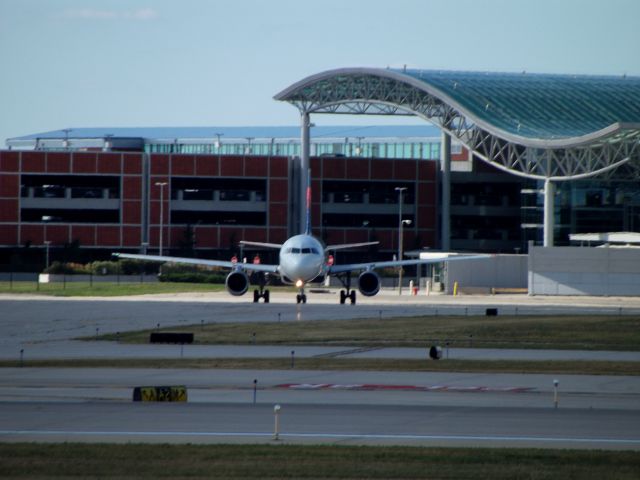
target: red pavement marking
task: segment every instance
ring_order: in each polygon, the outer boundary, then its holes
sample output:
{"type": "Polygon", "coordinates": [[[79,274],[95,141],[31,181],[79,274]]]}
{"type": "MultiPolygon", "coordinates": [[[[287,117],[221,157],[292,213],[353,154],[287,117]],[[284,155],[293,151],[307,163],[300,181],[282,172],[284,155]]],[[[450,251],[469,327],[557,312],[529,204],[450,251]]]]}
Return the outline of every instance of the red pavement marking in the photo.
{"type": "Polygon", "coordinates": [[[276,385],[276,388],[297,390],[338,390],[397,391],[458,392],[497,392],[520,393],[531,391],[535,389],[528,387],[497,387],[475,386],[457,386],[435,385],[424,386],[410,385],[367,384],[331,384],[321,383],[317,384],[307,383],[295,383],[291,384],[282,384],[276,385]]]}

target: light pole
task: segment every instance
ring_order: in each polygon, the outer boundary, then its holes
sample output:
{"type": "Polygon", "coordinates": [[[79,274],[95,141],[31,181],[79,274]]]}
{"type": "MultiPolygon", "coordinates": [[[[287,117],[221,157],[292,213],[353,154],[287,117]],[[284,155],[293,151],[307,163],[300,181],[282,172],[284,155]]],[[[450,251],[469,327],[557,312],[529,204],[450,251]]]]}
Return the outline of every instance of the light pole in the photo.
{"type": "Polygon", "coordinates": [[[50,257],[49,255],[50,251],[50,247],[51,241],[47,239],[47,224],[53,220],[53,216],[42,216],[41,219],[44,224],[44,242],[46,250],[45,259],[45,269],[49,268],[50,261],[50,257]]]}
{"type": "Polygon", "coordinates": [[[164,193],[164,187],[169,183],[165,182],[155,182],[155,185],[160,187],[160,221],[159,244],[159,255],[162,256],[163,252],[163,215],[164,193]]]}
{"type": "MultiPolygon", "coordinates": [[[[402,249],[403,227],[402,215],[403,205],[403,201],[404,191],[407,190],[407,187],[395,187],[395,191],[399,192],[398,193],[399,199],[399,214],[398,223],[399,227],[398,236],[398,260],[401,261],[402,259],[402,249]]],[[[400,265],[399,272],[399,283],[398,294],[401,295],[402,289],[402,268],[400,265]]]]}
{"type": "Polygon", "coordinates": [[[48,241],[48,240],[44,242],[46,246],[46,262],[45,260],[46,266],[46,270],[49,266],[49,258],[50,260],[49,254],[51,241],[48,241]]]}
{"type": "MultiPolygon", "coordinates": [[[[402,259],[403,253],[403,225],[410,225],[412,221],[410,219],[406,219],[401,221],[400,226],[400,235],[399,233],[400,241],[399,254],[399,258],[402,259]]],[[[399,275],[399,296],[402,292],[402,286],[403,268],[404,267],[400,266],[399,275]]]]}

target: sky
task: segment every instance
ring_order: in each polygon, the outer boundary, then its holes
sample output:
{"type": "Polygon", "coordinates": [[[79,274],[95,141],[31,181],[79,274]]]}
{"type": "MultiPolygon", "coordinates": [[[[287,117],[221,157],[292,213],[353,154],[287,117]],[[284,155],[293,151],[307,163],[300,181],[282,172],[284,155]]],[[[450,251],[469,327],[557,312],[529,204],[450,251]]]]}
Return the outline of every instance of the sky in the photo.
{"type": "MultiPolygon", "coordinates": [[[[273,95],[307,76],[331,69],[347,67],[398,67],[453,70],[624,75],[640,76],[640,0],[229,0],[0,0],[0,149],[8,138],[63,128],[151,126],[245,126],[298,125],[300,116],[294,106],[273,100],[273,95]]],[[[399,122],[392,118],[316,115],[311,120],[318,125],[386,124],[399,122]]],[[[414,124],[421,120],[403,118],[399,123],[414,124]]]]}

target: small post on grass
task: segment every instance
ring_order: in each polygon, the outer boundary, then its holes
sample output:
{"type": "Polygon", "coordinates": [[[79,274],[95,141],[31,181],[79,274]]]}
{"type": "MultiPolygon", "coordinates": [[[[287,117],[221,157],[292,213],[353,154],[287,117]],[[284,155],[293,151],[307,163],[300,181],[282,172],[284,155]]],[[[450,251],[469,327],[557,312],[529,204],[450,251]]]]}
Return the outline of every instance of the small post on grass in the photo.
{"type": "Polygon", "coordinates": [[[280,324],[281,320],[281,314],[279,311],[278,316],[278,321],[280,324]]]}
{"type": "Polygon", "coordinates": [[[20,367],[23,367],[24,363],[24,349],[21,349],[20,352],[20,364],[19,362],[20,367]]]}
{"type": "Polygon", "coordinates": [[[559,381],[556,379],[553,380],[554,388],[554,408],[557,409],[558,407],[558,389],[559,381]]]}
{"type": "Polygon", "coordinates": [[[254,379],[253,384],[254,384],[253,391],[253,404],[256,404],[257,398],[257,386],[258,380],[256,379],[254,379]]]}
{"type": "Polygon", "coordinates": [[[291,353],[291,369],[293,369],[295,364],[295,350],[292,350],[291,353]]]}
{"type": "Polygon", "coordinates": [[[280,405],[275,405],[274,408],[274,440],[277,441],[279,440],[279,414],[281,409],[280,405]]]}

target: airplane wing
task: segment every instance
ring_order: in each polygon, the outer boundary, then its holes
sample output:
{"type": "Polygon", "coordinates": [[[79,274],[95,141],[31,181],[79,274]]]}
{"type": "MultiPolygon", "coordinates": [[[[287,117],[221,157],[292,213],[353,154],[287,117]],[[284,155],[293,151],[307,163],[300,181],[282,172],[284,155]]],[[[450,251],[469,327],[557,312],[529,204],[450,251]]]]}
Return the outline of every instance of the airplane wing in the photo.
{"type": "Polygon", "coordinates": [[[426,259],[422,259],[395,261],[390,261],[374,262],[353,264],[335,265],[331,266],[328,272],[329,274],[333,274],[363,270],[371,270],[379,268],[397,267],[402,266],[426,264],[432,264],[460,260],[471,260],[485,258],[489,258],[493,255],[483,255],[462,255],[437,257],[426,259]]]}
{"type": "Polygon", "coordinates": [[[121,258],[125,258],[148,261],[178,263],[219,267],[238,270],[255,271],[270,273],[278,273],[278,265],[258,264],[226,261],[179,257],[132,254],[120,253],[115,253],[112,255],[121,258]]]}
{"type": "Polygon", "coordinates": [[[358,243],[344,244],[330,245],[325,247],[325,252],[327,251],[352,248],[366,246],[376,245],[380,243],[379,241],[374,241],[372,242],[364,242],[358,243]]]}
{"type": "Polygon", "coordinates": [[[261,247],[275,249],[280,249],[282,246],[282,244],[269,243],[261,242],[245,241],[243,240],[239,242],[240,244],[245,245],[261,247]]]}

